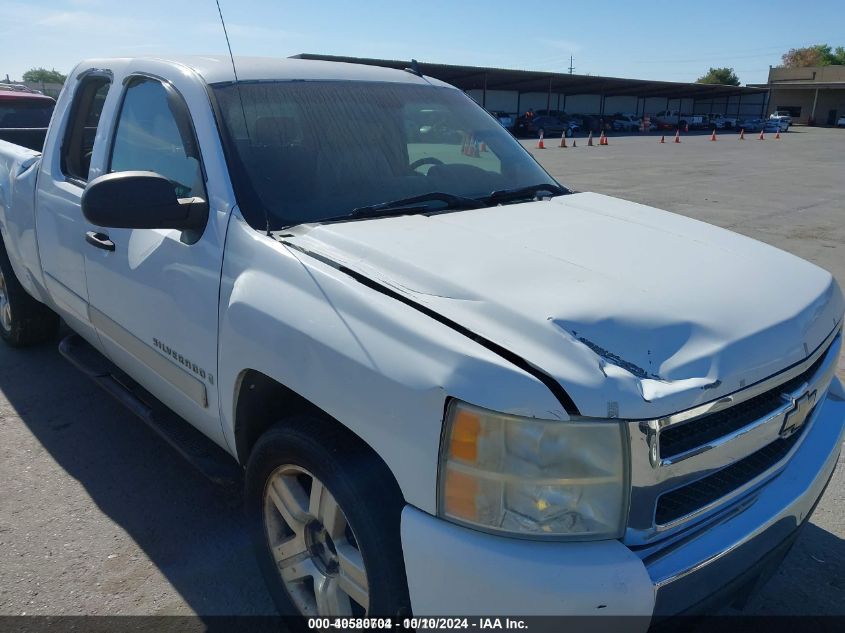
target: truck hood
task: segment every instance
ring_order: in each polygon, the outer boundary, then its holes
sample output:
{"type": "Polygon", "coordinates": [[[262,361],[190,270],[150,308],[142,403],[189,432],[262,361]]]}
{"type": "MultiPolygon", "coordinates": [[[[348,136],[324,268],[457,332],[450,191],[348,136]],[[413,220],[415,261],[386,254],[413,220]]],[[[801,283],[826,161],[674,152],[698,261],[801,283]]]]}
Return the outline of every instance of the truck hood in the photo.
{"type": "Polygon", "coordinates": [[[746,237],[680,215],[593,193],[578,193],[548,200],[428,216],[419,215],[300,227],[282,241],[332,261],[373,280],[516,354],[560,383],[583,415],[635,419],[660,417],[726,395],[769,376],[807,357],[839,325],[843,310],[843,295],[830,273],[802,259],[746,237]]]}

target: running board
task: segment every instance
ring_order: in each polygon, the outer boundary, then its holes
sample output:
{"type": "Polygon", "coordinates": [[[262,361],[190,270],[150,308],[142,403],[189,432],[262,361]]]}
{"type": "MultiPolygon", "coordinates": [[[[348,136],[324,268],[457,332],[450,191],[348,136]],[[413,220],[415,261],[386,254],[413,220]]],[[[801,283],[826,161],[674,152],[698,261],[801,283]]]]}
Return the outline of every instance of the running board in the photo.
{"type": "Polygon", "coordinates": [[[70,334],[59,343],[59,353],[143,421],[162,439],[201,473],[214,483],[233,489],[240,488],[243,471],[232,457],[185,420],[174,413],[76,333],[70,334]]]}

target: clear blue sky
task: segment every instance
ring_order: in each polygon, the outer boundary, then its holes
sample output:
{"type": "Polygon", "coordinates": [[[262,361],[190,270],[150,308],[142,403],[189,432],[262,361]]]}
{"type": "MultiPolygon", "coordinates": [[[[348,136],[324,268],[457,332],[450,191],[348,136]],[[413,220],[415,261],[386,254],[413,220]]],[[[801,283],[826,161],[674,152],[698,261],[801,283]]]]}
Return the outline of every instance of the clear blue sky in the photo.
{"type": "MultiPolygon", "coordinates": [[[[820,0],[807,5],[779,0],[734,2],[667,2],[561,1],[531,2],[491,0],[356,0],[221,0],[235,55],[284,56],[304,52],[361,56],[566,72],[570,54],[575,57],[575,73],[692,82],[711,66],[733,66],[743,83],[766,82],[768,66],[779,64],[781,54],[790,48],[819,43],[845,45],[842,0],[820,0]]],[[[0,13],[0,76],[18,79],[27,68],[42,66],[67,72],[81,58],[101,56],[131,56],[155,53],[221,53],[225,46],[214,0],[1,0],[0,13]]]]}

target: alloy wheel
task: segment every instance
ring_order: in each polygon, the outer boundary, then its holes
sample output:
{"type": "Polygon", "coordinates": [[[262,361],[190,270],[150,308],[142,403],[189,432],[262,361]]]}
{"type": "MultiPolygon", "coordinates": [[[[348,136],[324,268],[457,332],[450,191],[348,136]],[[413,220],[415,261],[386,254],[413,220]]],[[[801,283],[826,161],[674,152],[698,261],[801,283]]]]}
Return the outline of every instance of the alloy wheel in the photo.
{"type": "Polygon", "coordinates": [[[5,277],[1,269],[0,271],[0,327],[2,327],[5,332],[10,332],[12,327],[12,317],[11,308],[8,295],[8,291],[5,277]]]}
{"type": "Polygon", "coordinates": [[[369,587],[363,557],[346,516],[329,490],[316,476],[299,466],[288,464],[276,468],[267,480],[264,492],[264,521],[265,535],[278,571],[287,591],[298,610],[304,615],[365,615],[369,607],[369,587]]]}

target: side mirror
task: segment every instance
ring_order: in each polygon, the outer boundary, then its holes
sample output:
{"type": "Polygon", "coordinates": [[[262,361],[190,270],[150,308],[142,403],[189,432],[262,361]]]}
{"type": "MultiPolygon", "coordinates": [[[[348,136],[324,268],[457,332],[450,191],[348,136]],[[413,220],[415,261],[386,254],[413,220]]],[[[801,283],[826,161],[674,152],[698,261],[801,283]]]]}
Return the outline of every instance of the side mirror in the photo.
{"type": "Polygon", "coordinates": [[[177,229],[185,231],[203,231],[207,221],[209,208],[208,202],[198,197],[180,199],[176,197],[173,183],[158,173],[143,171],[127,171],[107,174],[96,178],[87,185],[81,199],[82,212],[86,219],[96,226],[108,228],[152,229],[177,229]]]}

